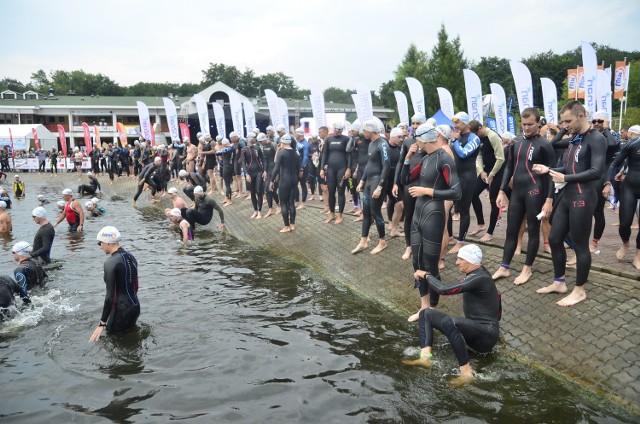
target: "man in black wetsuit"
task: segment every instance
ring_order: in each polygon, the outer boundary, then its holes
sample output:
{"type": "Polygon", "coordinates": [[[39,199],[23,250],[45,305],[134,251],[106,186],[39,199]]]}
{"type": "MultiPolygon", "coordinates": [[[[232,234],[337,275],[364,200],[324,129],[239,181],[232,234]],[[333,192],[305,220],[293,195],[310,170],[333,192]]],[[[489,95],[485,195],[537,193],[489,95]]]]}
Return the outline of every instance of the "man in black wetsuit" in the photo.
{"type": "Polygon", "coordinates": [[[419,321],[420,359],[402,361],[406,364],[431,367],[433,336],[433,329],[438,329],[446,336],[457,358],[460,371],[460,377],[453,381],[455,385],[469,383],[474,377],[467,350],[467,346],[480,353],[490,352],[496,344],[499,334],[499,321],[501,317],[501,304],[500,295],[488,271],[481,265],[483,253],[477,245],[470,244],[459,249],[456,264],[465,277],[463,280],[450,284],[444,284],[434,277],[422,272],[416,272],[416,278],[426,278],[429,287],[441,295],[451,295],[463,293],[463,305],[464,317],[452,317],[434,309],[425,309],[420,312],[419,321]]]}
{"type": "Polygon", "coordinates": [[[27,291],[32,289],[37,286],[43,286],[47,276],[39,262],[34,261],[30,255],[32,247],[28,242],[20,241],[15,244],[12,248],[12,254],[14,259],[18,264],[14,271],[14,277],[16,282],[27,291]]]}
{"type": "Polygon", "coordinates": [[[46,209],[43,207],[35,207],[31,213],[35,223],[39,225],[39,228],[34,237],[33,245],[33,249],[30,253],[31,257],[45,264],[51,263],[50,254],[55,235],[55,231],[53,227],[46,218],[46,209]]]}
{"type": "Polygon", "coordinates": [[[162,159],[160,157],[156,157],[153,162],[146,164],[138,174],[138,184],[137,191],[134,196],[132,206],[136,208],[136,203],[139,197],[144,189],[145,184],[149,185],[151,189],[152,198],[156,193],[159,187],[156,182],[153,178],[155,171],[160,167],[162,163],[162,159]]]}
{"type": "Polygon", "coordinates": [[[548,286],[537,290],[537,293],[567,293],[567,287],[565,282],[566,260],[566,250],[563,243],[570,234],[576,256],[576,285],[571,293],[556,303],[560,306],[572,306],[586,299],[587,295],[584,286],[588,278],[591,265],[591,254],[589,250],[589,239],[593,213],[597,203],[597,196],[602,194],[596,192],[596,187],[605,167],[606,143],[602,134],[591,127],[584,106],[576,101],[570,101],[561,108],[560,116],[562,124],[572,136],[563,166],[555,169],[544,165],[537,165],[532,169],[537,173],[550,175],[554,183],[563,186],[555,207],[549,239],[554,269],[554,282],[548,286]]]}
{"type": "Polygon", "coordinates": [[[262,219],[262,208],[264,189],[264,181],[266,178],[264,162],[265,162],[263,151],[256,144],[256,138],[249,138],[246,146],[242,149],[241,156],[241,163],[244,170],[248,188],[250,193],[253,209],[253,213],[249,219],[262,219]]]}
{"type": "Polygon", "coordinates": [[[360,182],[364,170],[368,161],[369,147],[370,141],[363,136],[360,123],[353,122],[351,129],[351,135],[349,143],[347,147],[347,152],[353,152],[352,161],[356,163],[352,163],[353,172],[350,180],[353,187],[351,191],[354,208],[350,213],[354,213],[360,215],[355,221],[357,222],[363,220],[362,211],[360,207],[360,197],[356,189],[360,182]]]}
{"type": "Polygon", "coordinates": [[[89,179],[89,185],[80,185],[78,188],[78,192],[81,196],[86,194],[93,195],[97,193],[97,191],[101,189],[100,184],[97,178],[93,172],[87,172],[87,176],[89,179]]]}
{"type": "Polygon", "coordinates": [[[260,146],[264,159],[264,171],[266,175],[265,188],[268,210],[264,217],[266,218],[276,213],[273,206],[274,200],[278,205],[279,199],[276,191],[272,190],[270,187],[272,180],[273,171],[275,167],[276,145],[267,135],[261,133],[257,136],[257,140],[260,144],[260,146]]]}
{"type": "Polygon", "coordinates": [[[120,247],[121,234],[115,227],[107,226],[99,231],[96,238],[102,251],[109,256],[104,265],[104,279],[106,286],[106,294],[101,316],[99,323],[88,341],[92,342],[98,340],[105,328],[108,333],[121,333],[135,326],[140,313],[140,304],[137,297],[138,285],[138,263],[134,256],[120,247]]]}
{"type": "Polygon", "coordinates": [[[343,219],[343,214],[346,201],[345,190],[348,180],[351,176],[352,166],[352,154],[346,151],[349,140],[347,136],[341,134],[344,127],[344,123],[334,123],[334,134],[326,139],[324,144],[322,153],[320,174],[321,178],[326,178],[328,187],[329,211],[329,218],[324,222],[327,224],[335,220],[334,224],[340,224],[343,219]],[[335,213],[336,193],[336,189],[338,193],[338,214],[337,219],[335,213]]]}
{"type": "Polygon", "coordinates": [[[19,294],[24,304],[30,304],[31,302],[25,289],[19,285],[9,276],[0,276],[0,321],[10,317],[10,312],[5,309],[14,304],[14,295],[19,294]]]}
{"type": "Polygon", "coordinates": [[[182,217],[188,221],[195,233],[195,224],[206,225],[210,222],[213,216],[213,210],[215,209],[219,214],[221,223],[217,225],[220,228],[224,228],[224,213],[222,209],[213,198],[205,195],[204,190],[202,186],[196,186],[193,190],[195,204],[194,204],[193,208],[185,208],[181,209],[182,217]]]}
{"type": "Polygon", "coordinates": [[[275,189],[275,183],[277,180],[279,187],[279,196],[281,204],[281,213],[283,218],[284,226],[280,231],[282,233],[287,233],[295,230],[296,208],[295,209],[296,189],[299,180],[300,168],[300,158],[297,153],[291,146],[292,138],[286,134],[280,137],[280,149],[277,155],[274,169],[270,186],[271,191],[275,189]]]}

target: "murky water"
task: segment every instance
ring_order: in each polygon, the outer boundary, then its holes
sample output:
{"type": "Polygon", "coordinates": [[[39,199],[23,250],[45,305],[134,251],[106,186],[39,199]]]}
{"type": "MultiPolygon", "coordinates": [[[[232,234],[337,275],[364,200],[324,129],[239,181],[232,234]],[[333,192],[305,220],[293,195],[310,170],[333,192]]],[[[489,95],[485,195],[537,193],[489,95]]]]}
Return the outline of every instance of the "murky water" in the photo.
{"type": "MultiPolygon", "coordinates": [[[[405,366],[400,360],[417,353],[417,329],[401,317],[325,282],[315,274],[248,246],[223,233],[202,230],[194,246],[183,250],[159,208],[150,207],[133,210],[124,198],[103,198],[107,216],[89,220],[85,237],[68,236],[62,223],[52,250],[57,262],[49,268],[50,280],[45,290],[33,294],[34,308],[23,310],[10,322],[0,323],[0,417],[3,422],[165,422],[172,419],[199,422],[287,423],[346,422],[465,422],[634,422],[615,406],[584,395],[583,391],[519,364],[499,351],[483,357],[471,356],[480,377],[475,384],[459,390],[448,385],[458,366],[444,338],[440,338],[434,369],[426,371],[405,366]],[[124,235],[123,247],[135,254],[140,264],[140,298],[142,309],[138,329],[121,337],[107,337],[96,343],[87,342],[99,319],[104,293],[101,268],[105,257],[94,241],[98,228],[109,223],[117,226],[124,235]]],[[[31,184],[28,199],[13,202],[14,239],[31,240],[36,229],[30,214],[37,193],[47,193],[53,201],[63,187],[56,179],[47,187],[31,184]]],[[[12,272],[10,240],[4,240],[0,256],[3,274],[12,272]]]]}

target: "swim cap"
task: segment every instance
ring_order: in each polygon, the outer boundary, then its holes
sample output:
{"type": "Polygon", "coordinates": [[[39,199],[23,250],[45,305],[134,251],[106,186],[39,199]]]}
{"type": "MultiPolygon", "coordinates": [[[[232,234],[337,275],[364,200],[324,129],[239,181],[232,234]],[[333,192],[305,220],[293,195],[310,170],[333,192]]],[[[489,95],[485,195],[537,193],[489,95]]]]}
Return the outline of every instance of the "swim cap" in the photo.
{"type": "Polygon", "coordinates": [[[261,142],[269,139],[267,137],[264,133],[259,133],[257,137],[257,141],[261,142]]]}
{"type": "Polygon", "coordinates": [[[393,128],[390,133],[390,137],[402,137],[404,134],[403,130],[399,128],[395,127],[397,128],[393,128]]]}
{"type": "Polygon", "coordinates": [[[291,136],[290,136],[286,134],[280,137],[280,142],[284,144],[291,144],[292,140],[291,141],[291,136]]]}
{"type": "Polygon", "coordinates": [[[57,202],[57,206],[60,207],[65,207],[66,203],[63,201],[61,200],[57,202]]]}
{"type": "Polygon", "coordinates": [[[628,129],[628,133],[633,133],[639,135],[640,135],[640,125],[633,125],[628,129]]]}
{"type": "Polygon", "coordinates": [[[173,208],[172,210],[171,208],[170,215],[173,216],[181,216],[181,210],[177,208],[173,208]]]}
{"type": "Polygon", "coordinates": [[[25,256],[28,256],[29,252],[31,252],[32,248],[31,244],[25,241],[22,241],[15,243],[12,248],[12,252],[18,254],[25,256]]]}
{"type": "Polygon", "coordinates": [[[189,173],[185,170],[183,169],[179,171],[179,177],[183,178],[187,176],[188,174],[189,173]]]}
{"type": "Polygon", "coordinates": [[[45,196],[43,194],[39,194],[38,196],[37,194],[37,199],[40,201],[45,200],[45,196]]]}
{"type": "Polygon", "coordinates": [[[5,209],[6,209],[7,205],[8,204],[4,201],[0,201],[0,208],[5,209]]]}
{"type": "Polygon", "coordinates": [[[170,194],[177,194],[177,188],[173,187],[172,187],[170,188],[169,188],[167,192],[170,194]]]}
{"type": "Polygon", "coordinates": [[[221,141],[223,138],[223,136],[221,135],[217,135],[216,137],[216,141],[221,141]]]}
{"type": "Polygon", "coordinates": [[[200,186],[196,186],[193,191],[194,194],[204,194],[204,191],[202,187],[200,186]]]}
{"type": "Polygon", "coordinates": [[[334,130],[340,130],[344,129],[344,122],[335,122],[333,125],[334,130]]]}
{"type": "Polygon", "coordinates": [[[229,134],[229,138],[235,137],[239,137],[237,133],[234,131],[229,134]]]}
{"type": "Polygon", "coordinates": [[[154,159],[154,163],[158,163],[158,164],[162,162],[162,158],[158,156],[157,155],[154,159]]]}
{"type": "Polygon", "coordinates": [[[63,196],[67,195],[71,196],[73,195],[73,191],[71,189],[67,188],[63,190],[62,193],[63,196]]]}
{"type": "Polygon", "coordinates": [[[516,136],[510,132],[509,131],[505,131],[507,132],[503,133],[502,138],[508,140],[512,140],[516,138],[516,136]]]}
{"type": "Polygon", "coordinates": [[[448,140],[450,140],[452,131],[451,132],[451,127],[447,125],[438,125],[436,128],[436,132],[440,134],[448,140]]]}
{"type": "Polygon", "coordinates": [[[467,124],[470,122],[470,118],[468,114],[465,112],[457,112],[452,119],[452,120],[455,124],[457,121],[467,124]]]}
{"type": "Polygon", "coordinates": [[[101,200],[95,197],[91,199],[91,202],[95,204],[98,204],[100,201],[101,200]]]}
{"type": "Polygon", "coordinates": [[[304,128],[300,127],[295,130],[295,133],[300,135],[304,135],[304,128]]]}
{"type": "Polygon", "coordinates": [[[406,129],[408,128],[408,125],[406,123],[402,122],[397,125],[397,128],[406,129]]]}
{"type": "Polygon", "coordinates": [[[189,137],[183,137],[182,141],[184,142],[188,142],[190,141],[189,137]]]}
{"type": "Polygon", "coordinates": [[[87,175],[89,177],[94,176],[93,172],[88,172],[87,175]]]}
{"type": "Polygon", "coordinates": [[[222,145],[226,145],[230,144],[230,140],[226,138],[223,138],[221,143],[222,145]]]}
{"type": "Polygon", "coordinates": [[[95,206],[93,202],[90,200],[86,202],[85,203],[85,208],[89,208],[90,207],[95,206]]]}
{"type": "Polygon", "coordinates": [[[146,142],[145,143],[144,141],[140,143],[140,147],[145,148],[146,148],[147,145],[146,142]]]}
{"type": "Polygon", "coordinates": [[[19,175],[15,175],[14,178],[15,179],[19,179],[19,175]]]}
{"type": "Polygon", "coordinates": [[[377,123],[372,119],[365,121],[362,127],[363,131],[376,132],[378,132],[379,129],[377,123]]]}
{"type": "Polygon", "coordinates": [[[592,114],[592,119],[596,119],[607,120],[609,119],[609,116],[607,112],[601,110],[592,114]]]}
{"type": "Polygon", "coordinates": [[[437,134],[434,127],[429,124],[425,123],[419,126],[416,130],[415,134],[417,140],[424,142],[434,142],[437,138],[437,134]]]}
{"type": "Polygon", "coordinates": [[[279,132],[285,132],[285,126],[282,124],[278,124],[276,127],[276,131],[279,132]]]}
{"type": "Polygon", "coordinates": [[[43,207],[35,207],[32,212],[32,216],[42,218],[46,218],[46,209],[43,207]]]}
{"type": "Polygon", "coordinates": [[[432,118],[427,119],[426,123],[431,125],[435,127],[437,124],[437,122],[435,118],[431,117],[432,118]]]}
{"type": "Polygon", "coordinates": [[[99,231],[97,235],[96,240],[104,243],[117,243],[121,240],[121,235],[119,231],[115,227],[111,226],[106,226],[99,231]]]}
{"type": "Polygon", "coordinates": [[[482,261],[483,255],[481,249],[477,245],[473,244],[469,244],[462,247],[458,252],[457,256],[461,259],[465,260],[472,264],[476,265],[480,265],[482,261]]]}
{"type": "Polygon", "coordinates": [[[412,116],[411,120],[412,124],[413,122],[417,122],[421,124],[426,122],[426,116],[422,113],[417,113],[412,116]]]}
{"type": "Polygon", "coordinates": [[[270,125],[266,127],[266,131],[275,131],[274,127],[270,125]]]}
{"type": "Polygon", "coordinates": [[[360,133],[362,129],[360,124],[358,123],[360,122],[354,122],[351,126],[351,130],[360,133]]]}

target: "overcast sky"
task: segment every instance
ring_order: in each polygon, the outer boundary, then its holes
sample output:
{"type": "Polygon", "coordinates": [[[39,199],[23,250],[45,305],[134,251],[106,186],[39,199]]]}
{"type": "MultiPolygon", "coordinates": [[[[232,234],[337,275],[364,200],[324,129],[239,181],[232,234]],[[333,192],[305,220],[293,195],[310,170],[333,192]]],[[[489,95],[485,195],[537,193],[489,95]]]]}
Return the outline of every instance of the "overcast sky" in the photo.
{"type": "Polygon", "coordinates": [[[0,4],[2,45],[0,64],[0,78],[11,77],[26,83],[36,70],[77,70],[105,74],[121,85],[131,85],[137,82],[201,82],[203,70],[212,62],[252,69],[258,74],[282,72],[292,77],[300,88],[337,86],[346,89],[359,80],[377,91],[382,83],[390,79],[411,42],[429,53],[434,44],[440,24],[444,23],[451,38],[459,34],[466,57],[474,61],[486,55],[518,60],[533,53],[551,50],[558,53],[578,47],[582,39],[626,50],[637,50],[640,3],[636,0],[584,0],[577,2],[562,0],[504,0],[480,1],[370,0],[366,1],[302,0],[192,0],[166,1],[112,0],[105,2],[70,0],[2,0],[0,4]]]}

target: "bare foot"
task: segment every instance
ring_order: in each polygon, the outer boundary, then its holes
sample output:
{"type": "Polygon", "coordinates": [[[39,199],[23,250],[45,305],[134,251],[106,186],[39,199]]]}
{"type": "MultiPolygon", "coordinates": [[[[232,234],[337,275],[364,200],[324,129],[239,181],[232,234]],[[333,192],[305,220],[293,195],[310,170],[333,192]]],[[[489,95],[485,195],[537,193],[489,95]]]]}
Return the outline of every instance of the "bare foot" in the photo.
{"type": "Polygon", "coordinates": [[[296,229],[296,228],[295,224],[290,224],[289,229],[290,227],[291,231],[295,231],[296,229]]]}
{"type": "Polygon", "coordinates": [[[132,203],[132,207],[134,207],[135,209],[136,205],[136,201],[133,201],[132,203]]]}
{"type": "Polygon", "coordinates": [[[443,258],[439,260],[438,269],[441,270],[445,269],[445,262],[444,258],[443,258]]]}
{"type": "Polygon", "coordinates": [[[455,221],[459,221],[460,219],[460,215],[457,213],[456,213],[452,215],[452,220],[455,221]]]}
{"type": "Polygon", "coordinates": [[[255,218],[256,219],[262,219],[263,217],[261,213],[259,212],[258,212],[255,218]]]}
{"type": "Polygon", "coordinates": [[[419,315],[422,310],[421,308],[419,311],[411,315],[407,320],[409,322],[415,322],[419,320],[419,315]]]}
{"type": "Polygon", "coordinates": [[[253,211],[255,212],[251,215],[250,219],[254,219],[257,215],[257,211],[253,211]]]}
{"type": "Polygon", "coordinates": [[[492,240],[493,240],[493,236],[490,234],[487,233],[478,241],[483,242],[488,242],[492,240]]]}
{"type": "Polygon", "coordinates": [[[379,240],[378,245],[369,253],[372,255],[378,254],[379,253],[388,247],[387,242],[384,240],[379,240]]]}
{"type": "Polygon", "coordinates": [[[330,216],[323,222],[326,224],[328,224],[335,219],[335,215],[334,214],[330,214],[330,216]]]}
{"type": "Polygon", "coordinates": [[[405,251],[402,256],[403,261],[404,260],[408,260],[412,255],[412,251],[411,247],[406,247],[405,251]]]}
{"type": "Polygon", "coordinates": [[[617,251],[616,256],[618,260],[620,260],[624,259],[629,249],[629,244],[623,244],[623,246],[617,251]]]}
{"type": "Polygon", "coordinates": [[[469,235],[473,236],[485,231],[486,231],[486,227],[484,226],[480,226],[474,230],[470,232],[469,231],[469,235]]]}
{"type": "Polygon", "coordinates": [[[456,244],[449,250],[448,254],[457,254],[459,250],[463,247],[464,243],[462,242],[456,242],[456,244]]]}
{"type": "Polygon", "coordinates": [[[516,249],[514,253],[515,256],[519,256],[521,253],[522,246],[519,244],[517,244],[516,249]]]}
{"type": "Polygon", "coordinates": [[[225,207],[233,204],[234,203],[230,200],[224,205],[225,207]]]}
{"type": "Polygon", "coordinates": [[[566,307],[572,306],[583,301],[587,299],[586,291],[581,287],[574,287],[574,290],[567,296],[555,303],[558,305],[566,307]]]}
{"type": "Polygon", "coordinates": [[[280,233],[285,233],[290,232],[292,231],[290,227],[288,226],[283,227],[280,231],[280,233]]]}
{"type": "Polygon", "coordinates": [[[391,238],[402,237],[405,235],[396,230],[392,230],[389,235],[391,238]]]}
{"type": "Polygon", "coordinates": [[[305,207],[304,203],[299,204],[296,208],[298,210],[303,209],[305,207]]]}
{"type": "Polygon", "coordinates": [[[510,272],[509,269],[502,266],[500,266],[496,272],[495,272],[492,277],[494,281],[495,280],[502,278],[506,278],[510,276],[510,272]]]}
{"type": "Polygon", "coordinates": [[[366,250],[366,249],[368,246],[368,244],[359,243],[351,252],[352,254],[356,254],[362,251],[366,250]]]}
{"type": "Polygon", "coordinates": [[[473,382],[476,378],[472,375],[470,376],[468,375],[462,374],[449,382],[450,385],[455,388],[462,388],[468,385],[473,382]]]}
{"type": "Polygon", "coordinates": [[[272,211],[270,208],[266,214],[265,214],[264,218],[267,218],[273,215],[272,211]]]}
{"type": "Polygon", "coordinates": [[[342,214],[339,214],[337,218],[334,223],[335,224],[339,224],[343,221],[343,217],[342,214]]]}
{"type": "Polygon", "coordinates": [[[354,218],[354,222],[359,222],[363,221],[363,215],[359,215],[355,220],[354,218]]]}
{"type": "Polygon", "coordinates": [[[514,284],[517,285],[521,285],[525,283],[531,278],[532,274],[531,270],[527,270],[523,269],[518,277],[514,280],[514,284]]]}
{"type": "Polygon", "coordinates": [[[568,258],[566,263],[567,267],[571,267],[575,268],[576,262],[577,264],[577,259],[575,253],[572,253],[572,256],[568,258]]]}
{"type": "Polygon", "coordinates": [[[566,286],[566,283],[562,282],[554,281],[553,283],[545,287],[536,290],[536,293],[543,294],[554,293],[558,293],[562,294],[567,292],[568,290],[566,286]]]}
{"type": "Polygon", "coordinates": [[[614,226],[619,226],[620,225],[619,222],[615,222],[610,225],[614,226]]]}
{"type": "Polygon", "coordinates": [[[640,255],[637,254],[632,263],[632,264],[636,269],[640,270],[640,255]]]}
{"type": "Polygon", "coordinates": [[[421,358],[410,360],[403,360],[402,363],[406,365],[423,367],[424,368],[431,368],[432,366],[431,360],[429,358],[423,357],[425,358],[421,358]]]}
{"type": "Polygon", "coordinates": [[[589,249],[591,253],[592,253],[599,249],[598,248],[597,244],[592,242],[590,245],[589,249]]]}
{"type": "Polygon", "coordinates": [[[544,252],[550,254],[552,253],[550,245],[548,242],[545,242],[543,246],[544,246],[543,248],[544,252]]]}

